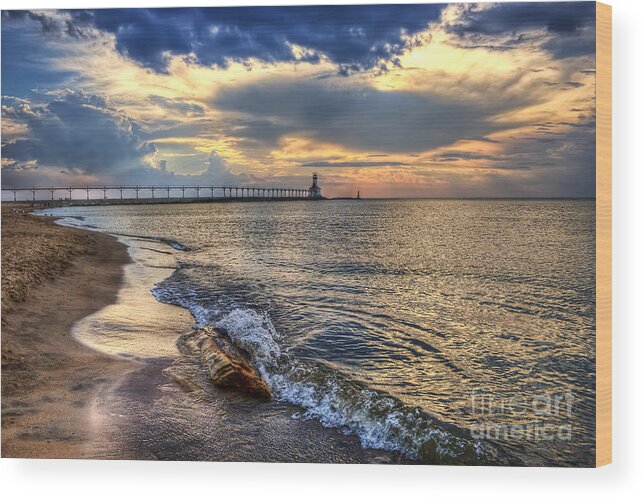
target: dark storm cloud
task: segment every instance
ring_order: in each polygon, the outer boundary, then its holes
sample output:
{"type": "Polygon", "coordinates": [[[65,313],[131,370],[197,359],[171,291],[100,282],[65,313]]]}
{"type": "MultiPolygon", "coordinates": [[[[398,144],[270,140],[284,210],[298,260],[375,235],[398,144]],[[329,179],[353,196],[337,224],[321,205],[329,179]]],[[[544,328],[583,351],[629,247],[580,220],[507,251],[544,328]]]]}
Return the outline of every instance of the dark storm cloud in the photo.
{"type": "Polygon", "coordinates": [[[45,104],[32,106],[24,103],[16,106],[3,106],[3,116],[26,126],[28,131],[27,137],[4,143],[2,147],[2,156],[16,165],[34,163],[41,165],[70,168],[89,174],[107,174],[133,167],[141,164],[144,157],[155,152],[155,147],[141,139],[137,134],[137,126],[126,116],[108,107],[104,99],[100,97],[70,90],[61,92],[51,101],[45,104]]]}
{"type": "Polygon", "coordinates": [[[255,120],[249,120],[235,119],[222,122],[224,129],[223,133],[228,136],[244,139],[247,141],[270,147],[276,146],[280,138],[285,135],[297,131],[293,127],[284,125],[268,120],[263,119],[255,120]]]}
{"type": "MultiPolygon", "coordinates": [[[[351,150],[392,153],[407,153],[420,152],[450,144],[465,137],[482,137],[502,127],[492,121],[493,115],[525,105],[528,98],[489,102],[458,100],[439,95],[394,91],[380,91],[367,87],[347,88],[327,85],[319,81],[293,82],[288,80],[274,80],[244,86],[229,88],[219,93],[212,104],[222,110],[245,114],[266,123],[266,130],[272,126],[287,130],[294,130],[299,134],[322,142],[339,144],[351,150]]],[[[278,128],[271,131],[277,134],[281,133],[278,128]]]]}
{"type": "Polygon", "coordinates": [[[72,18],[53,21],[49,16],[35,13],[15,12],[8,14],[14,18],[28,17],[41,23],[44,31],[82,37],[90,25],[115,35],[118,50],[142,64],[157,71],[164,71],[166,66],[165,53],[187,56],[194,53],[195,62],[205,65],[225,66],[231,61],[243,61],[251,57],[270,62],[297,60],[288,44],[295,44],[311,50],[299,59],[317,62],[322,54],[338,65],[341,73],[379,66],[381,62],[397,64],[397,58],[413,43],[404,38],[404,34],[412,35],[426,29],[429,22],[438,19],[444,5],[430,5],[307,6],[293,7],[137,9],[103,9],[91,11],[66,11],[72,18]]]}
{"type": "Polygon", "coordinates": [[[23,21],[27,19],[38,23],[43,33],[59,36],[69,36],[75,38],[87,38],[94,33],[91,27],[91,17],[89,13],[84,11],[36,11],[2,10],[2,17],[3,24],[9,24],[13,21],[23,21]]]}
{"type": "Polygon", "coordinates": [[[510,192],[534,195],[555,196],[591,197],[595,195],[595,128],[590,126],[572,126],[566,129],[523,137],[515,137],[508,141],[500,154],[492,155],[461,151],[447,151],[429,158],[432,162],[444,164],[447,168],[462,167],[487,171],[503,171],[530,172],[531,178],[526,184],[522,176],[518,183],[508,185],[510,192]]]}
{"type": "Polygon", "coordinates": [[[516,3],[500,3],[481,10],[466,9],[456,24],[449,29],[454,33],[476,33],[488,35],[496,35],[508,33],[517,33],[531,29],[545,28],[549,32],[559,34],[573,33],[595,22],[595,2],[589,2],[518,2],[516,3]]]}
{"type": "Polygon", "coordinates": [[[543,188],[549,190],[549,195],[591,197],[595,196],[596,146],[595,127],[571,127],[561,133],[538,137],[531,137],[513,141],[505,152],[505,156],[501,164],[524,165],[538,171],[537,180],[543,188]]]}
{"type": "Polygon", "coordinates": [[[573,34],[569,35],[553,36],[541,46],[550,53],[556,59],[565,59],[565,58],[582,56],[594,54],[596,49],[596,43],[594,27],[586,31],[580,32],[576,35],[573,34]]]}
{"type": "Polygon", "coordinates": [[[484,47],[499,50],[505,50],[537,42],[557,59],[593,54],[595,50],[595,23],[596,15],[594,2],[545,2],[525,3],[498,3],[488,8],[479,10],[470,5],[465,6],[459,18],[447,26],[448,31],[458,36],[466,47],[484,47]]]}
{"type": "Polygon", "coordinates": [[[561,191],[567,190],[575,195],[586,196],[593,196],[595,185],[595,127],[572,126],[559,132],[549,133],[544,136],[532,136],[512,141],[505,150],[503,155],[495,160],[499,166],[527,167],[538,170],[542,178],[548,178],[553,187],[556,177],[565,187],[561,191]]]}

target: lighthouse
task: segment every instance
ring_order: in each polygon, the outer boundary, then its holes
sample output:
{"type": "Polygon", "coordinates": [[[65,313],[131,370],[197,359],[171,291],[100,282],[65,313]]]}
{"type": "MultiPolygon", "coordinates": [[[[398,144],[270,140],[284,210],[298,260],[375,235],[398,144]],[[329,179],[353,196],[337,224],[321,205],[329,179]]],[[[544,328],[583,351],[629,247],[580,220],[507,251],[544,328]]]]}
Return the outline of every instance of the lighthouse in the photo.
{"type": "Polygon", "coordinates": [[[319,186],[318,185],[318,177],[317,173],[313,173],[313,181],[312,185],[309,189],[309,198],[314,199],[320,199],[322,198],[321,194],[321,190],[319,186]]]}

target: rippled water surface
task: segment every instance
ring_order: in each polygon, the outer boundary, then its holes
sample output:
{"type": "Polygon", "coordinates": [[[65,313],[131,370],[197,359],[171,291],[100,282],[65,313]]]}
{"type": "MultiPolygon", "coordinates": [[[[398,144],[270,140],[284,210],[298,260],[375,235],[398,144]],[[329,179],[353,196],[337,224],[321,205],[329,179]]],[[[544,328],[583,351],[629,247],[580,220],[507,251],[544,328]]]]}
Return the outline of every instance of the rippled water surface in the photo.
{"type": "Polygon", "coordinates": [[[279,400],[300,409],[299,416],[359,437],[363,447],[388,449],[424,462],[592,465],[594,449],[595,228],[594,201],[480,200],[368,200],[354,201],[238,203],[85,207],[54,210],[57,215],[81,217],[66,220],[127,236],[142,267],[171,269],[151,288],[157,300],[188,309],[198,325],[216,324],[251,356],[279,400]]]}

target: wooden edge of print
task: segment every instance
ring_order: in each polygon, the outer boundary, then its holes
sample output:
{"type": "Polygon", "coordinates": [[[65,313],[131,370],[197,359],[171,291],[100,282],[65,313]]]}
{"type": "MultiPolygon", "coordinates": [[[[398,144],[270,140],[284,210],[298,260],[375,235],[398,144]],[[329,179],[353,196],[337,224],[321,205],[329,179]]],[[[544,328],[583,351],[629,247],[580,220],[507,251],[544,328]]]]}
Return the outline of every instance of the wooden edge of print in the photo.
{"type": "Polygon", "coordinates": [[[612,66],[612,35],[611,6],[596,2],[596,113],[597,117],[596,134],[596,467],[611,463],[612,459],[612,297],[611,289],[612,279],[611,200],[612,180],[612,66]]]}

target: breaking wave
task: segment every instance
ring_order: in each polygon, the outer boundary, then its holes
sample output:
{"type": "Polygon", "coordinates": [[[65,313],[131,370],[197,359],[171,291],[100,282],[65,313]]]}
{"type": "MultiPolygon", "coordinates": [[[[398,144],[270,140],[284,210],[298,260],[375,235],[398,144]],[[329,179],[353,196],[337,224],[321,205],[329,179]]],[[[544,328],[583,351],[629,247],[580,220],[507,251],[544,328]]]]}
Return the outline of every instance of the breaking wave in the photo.
{"type": "Polygon", "coordinates": [[[295,417],[318,419],[326,427],[336,427],[358,436],[363,447],[397,451],[409,458],[429,463],[460,464],[483,464],[500,460],[496,450],[484,447],[482,442],[474,440],[466,431],[440,421],[420,408],[406,405],[397,398],[368,387],[323,363],[297,359],[281,347],[279,334],[267,314],[240,307],[219,307],[213,303],[202,304],[194,291],[185,286],[176,286],[176,274],[151,290],[159,301],[187,308],[196,320],[196,327],[213,325],[225,331],[236,346],[242,349],[248,354],[277,399],[298,406],[304,410],[295,417]]]}

